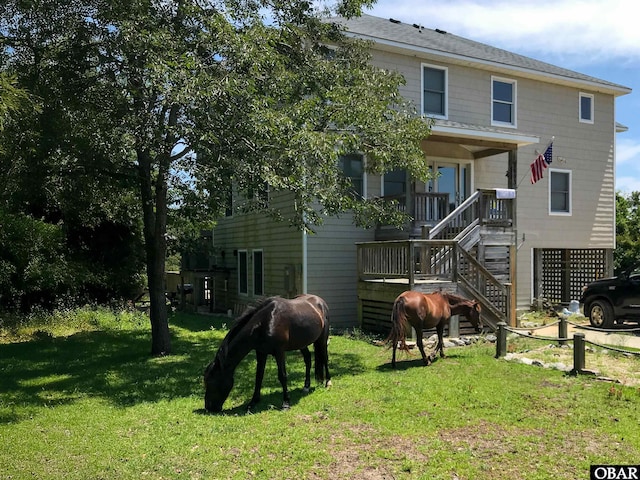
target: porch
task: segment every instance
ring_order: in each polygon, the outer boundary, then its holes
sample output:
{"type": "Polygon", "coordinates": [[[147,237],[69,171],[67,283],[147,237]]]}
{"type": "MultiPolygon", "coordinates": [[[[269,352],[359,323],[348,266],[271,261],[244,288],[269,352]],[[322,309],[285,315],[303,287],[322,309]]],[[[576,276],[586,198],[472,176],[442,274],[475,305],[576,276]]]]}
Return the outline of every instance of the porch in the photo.
{"type": "Polygon", "coordinates": [[[484,323],[494,330],[500,321],[515,326],[515,289],[512,282],[515,277],[515,235],[514,226],[515,196],[493,189],[477,191],[458,207],[432,226],[424,224],[420,227],[422,238],[413,238],[357,243],[358,311],[361,327],[367,331],[389,332],[391,307],[397,295],[406,290],[416,290],[426,293],[439,290],[451,291],[478,300],[482,306],[484,323]]]}

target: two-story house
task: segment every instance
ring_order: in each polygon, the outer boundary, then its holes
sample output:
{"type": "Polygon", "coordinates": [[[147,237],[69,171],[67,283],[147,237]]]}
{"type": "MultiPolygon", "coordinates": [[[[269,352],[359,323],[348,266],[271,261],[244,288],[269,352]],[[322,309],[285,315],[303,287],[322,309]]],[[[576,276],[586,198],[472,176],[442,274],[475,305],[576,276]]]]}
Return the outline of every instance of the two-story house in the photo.
{"type": "MultiPolygon", "coordinates": [[[[305,292],[318,294],[329,302],[333,327],[368,326],[374,328],[390,313],[390,303],[396,294],[407,288],[435,289],[445,278],[467,295],[495,303],[494,320],[514,321],[515,308],[528,309],[536,297],[545,296],[553,302],[568,302],[579,297],[582,284],[612,272],[612,252],[615,246],[615,134],[625,128],[615,122],[615,98],[630,93],[629,88],[469,40],[444,31],[366,15],[348,20],[336,19],[346,26],[350,35],[371,41],[372,61],[379,67],[399,71],[407,81],[400,93],[419,107],[422,114],[435,119],[431,136],[422,142],[425,159],[436,176],[427,184],[414,181],[403,171],[393,171],[381,177],[363,173],[363,157],[356,155],[343,158],[343,168],[362,195],[394,198],[415,220],[402,231],[382,226],[369,230],[356,228],[348,215],[328,219],[313,236],[255,214],[234,214],[219,221],[211,237],[217,255],[199,272],[191,272],[197,298],[203,298],[203,281],[209,289],[208,297],[216,308],[236,310],[263,295],[291,296],[305,292]],[[542,177],[532,184],[531,165],[553,140],[551,162],[542,166],[542,177]]],[[[291,208],[286,195],[274,196],[268,200],[282,209],[291,208]]]]}

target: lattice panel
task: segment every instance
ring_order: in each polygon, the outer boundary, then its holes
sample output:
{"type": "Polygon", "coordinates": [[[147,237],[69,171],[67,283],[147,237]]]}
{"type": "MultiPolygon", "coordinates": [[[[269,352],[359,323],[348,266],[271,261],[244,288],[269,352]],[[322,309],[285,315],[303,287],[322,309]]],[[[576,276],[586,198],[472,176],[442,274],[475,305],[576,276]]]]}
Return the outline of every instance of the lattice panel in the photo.
{"type": "Polygon", "coordinates": [[[541,263],[540,275],[538,288],[542,290],[536,294],[544,296],[553,303],[566,303],[572,300],[580,298],[583,286],[607,274],[608,249],[539,249],[537,253],[537,257],[541,263]]]}

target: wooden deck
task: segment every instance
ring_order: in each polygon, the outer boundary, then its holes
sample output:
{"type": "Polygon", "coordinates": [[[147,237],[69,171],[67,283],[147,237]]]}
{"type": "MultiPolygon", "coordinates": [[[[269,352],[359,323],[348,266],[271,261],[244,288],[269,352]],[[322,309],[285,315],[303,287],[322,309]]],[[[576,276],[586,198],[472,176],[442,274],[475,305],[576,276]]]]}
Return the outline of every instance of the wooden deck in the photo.
{"type": "Polygon", "coordinates": [[[373,331],[389,331],[391,307],[396,297],[403,291],[414,290],[426,292],[441,290],[449,291],[480,301],[484,324],[495,329],[499,321],[515,325],[515,290],[510,282],[515,276],[515,240],[513,214],[514,210],[513,199],[497,198],[494,190],[483,190],[477,192],[430,230],[427,239],[411,239],[357,243],[359,318],[363,329],[373,331]]]}

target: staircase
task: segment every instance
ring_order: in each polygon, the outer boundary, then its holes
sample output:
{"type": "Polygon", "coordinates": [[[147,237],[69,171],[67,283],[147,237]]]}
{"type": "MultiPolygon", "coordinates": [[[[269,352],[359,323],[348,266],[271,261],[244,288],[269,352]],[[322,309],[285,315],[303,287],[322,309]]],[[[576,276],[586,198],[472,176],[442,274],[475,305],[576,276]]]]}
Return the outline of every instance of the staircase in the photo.
{"type": "MultiPolygon", "coordinates": [[[[511,323],[513,315],[512,308],[511,268],[515,253],[515,233],[513,229],[513,202],[506,199],[497,199],[495,190],[478,190],[428,232],[427,240],[453,240],[457,246],[457,258],[455,262],[446,262],[447,265],[456,265],[450,275],[463,293],[478,300],[483,307],[483,320],[494,328],[501,322],[511,323]]],[[[436,261],[444,262],[444,251],[434,257],[436,261]]]]}

